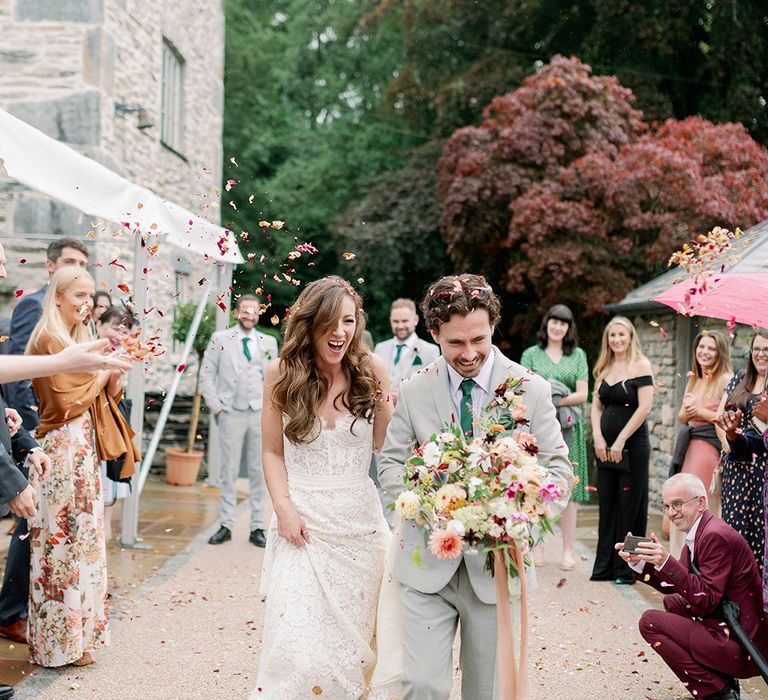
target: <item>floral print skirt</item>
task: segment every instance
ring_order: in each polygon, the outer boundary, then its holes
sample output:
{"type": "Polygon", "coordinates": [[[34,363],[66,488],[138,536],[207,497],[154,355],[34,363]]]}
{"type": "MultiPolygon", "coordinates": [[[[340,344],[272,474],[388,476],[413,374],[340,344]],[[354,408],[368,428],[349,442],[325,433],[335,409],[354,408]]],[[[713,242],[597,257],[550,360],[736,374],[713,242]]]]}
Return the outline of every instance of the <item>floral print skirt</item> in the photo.
{"type": "Polygon", "coordinates": [[[30,482],[36,490],[39,499],[37,516],[29,520],[31,555],[28,636],[30,661],[45,667],[56,667],[74,662],[85,653],[108,643],[108,623],[106,606],[107,584],[106,558],[100,465],[96,457],[90,413],[86,413],[45,435],[39,442],[52,461],[51,473],[42,483],[37,475],[30,473],[30,482]]]}

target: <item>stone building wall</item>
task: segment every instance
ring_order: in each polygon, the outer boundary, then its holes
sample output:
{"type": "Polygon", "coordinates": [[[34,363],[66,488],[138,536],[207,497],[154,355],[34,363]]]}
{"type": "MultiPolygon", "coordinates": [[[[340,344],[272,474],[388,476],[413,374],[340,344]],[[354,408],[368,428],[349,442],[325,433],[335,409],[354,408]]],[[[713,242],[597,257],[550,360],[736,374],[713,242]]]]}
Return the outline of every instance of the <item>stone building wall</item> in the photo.
{"type": "MultiPolygon", "coordinates": [[[[221,181],[223,101],[224,16],[221,0],[0,0],[0,107],[136,183],[217,223],[220,219],[219,197],[215,192],[221,181]],[[162,46],[165,38],[183,58],[183,146],[176,153],[161,143],[162,46]],[[137,113],[119,114],[117,104],[131,108],[142,107],[153,126],[140,129],[137,113]]],[[[113,290],[113,299],[125,296],[117,288],[117,283],[132,284],[134,243],[131,234],[106,224],[0,177],[0,238],[5,245],[9,262],[9,284],[0,289],[0,316],[9,316],[15,301],[15,286],[30,292],[45,283],[44,249],[52,239],[65,235],[82,236],[90,249],[97,286],[113,290]],[[107,264],[116,258],[127,270],[107,264]]],[[[156,307],[146,318],[147,328],[172,348],[169,333],[174,301],[199,298],[198,280],[214,275],[210,265],[198,256],[161,243],[158,253],[149,262],[149,307],[156,307]]],[[[155,386],[163,388],[170,382],[179,353],[171,353],[166,360],[155,362],[149,372],[155,386]]],[[[189,390],[191,379],[181,388],[189,390]]]]}

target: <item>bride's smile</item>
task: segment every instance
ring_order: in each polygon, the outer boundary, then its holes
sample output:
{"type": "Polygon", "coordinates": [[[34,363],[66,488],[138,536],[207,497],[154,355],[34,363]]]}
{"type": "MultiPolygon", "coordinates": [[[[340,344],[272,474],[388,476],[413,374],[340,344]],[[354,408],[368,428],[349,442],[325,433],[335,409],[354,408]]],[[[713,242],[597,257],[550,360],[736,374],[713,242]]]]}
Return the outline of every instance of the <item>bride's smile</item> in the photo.
{"type": "Polygon", "coordinates": [[[334,325],[327,329],[316,337],[314,344],[316,357],[321,363],[338,364],[343,358],[351,343],[354,336],[357,324],[356,317],[356,308],[353,300],[349,297],[345,297],[340,306],[340,314],[334,325]]]}

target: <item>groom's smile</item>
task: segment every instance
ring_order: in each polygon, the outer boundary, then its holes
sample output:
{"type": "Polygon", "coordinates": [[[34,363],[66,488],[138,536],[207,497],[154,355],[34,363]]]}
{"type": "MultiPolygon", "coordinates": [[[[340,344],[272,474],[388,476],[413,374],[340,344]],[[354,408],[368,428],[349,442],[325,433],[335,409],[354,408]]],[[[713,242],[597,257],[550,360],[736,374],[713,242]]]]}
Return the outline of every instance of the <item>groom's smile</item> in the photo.
{"type": "Polygon", "coordinates": [[[432,331],[433,338],[440,348],[446,362],[464,378],[473,378],[478,375],[492,349],[491,341],[493,330],[490,324],[488,313],[485,309],[477,309],[466,315],[455,314],[451,316],[449,320],[441,324],[438,331],[432,331]]]}

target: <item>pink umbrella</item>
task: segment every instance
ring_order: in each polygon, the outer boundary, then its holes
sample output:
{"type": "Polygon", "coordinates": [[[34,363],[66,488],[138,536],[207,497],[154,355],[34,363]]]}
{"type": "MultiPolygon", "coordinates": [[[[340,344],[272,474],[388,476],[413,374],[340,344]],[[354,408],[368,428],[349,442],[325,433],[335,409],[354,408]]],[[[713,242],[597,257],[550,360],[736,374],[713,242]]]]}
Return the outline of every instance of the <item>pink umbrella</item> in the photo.
{"type": "Polygon", "coordinates": [[[739,323],[768,329],[768,272],[742,273],[692,277],[671,287],[652,299],[669,306],[679,313],[689,316],[693,315],[723,319],[731,323],[739,323]]]}

